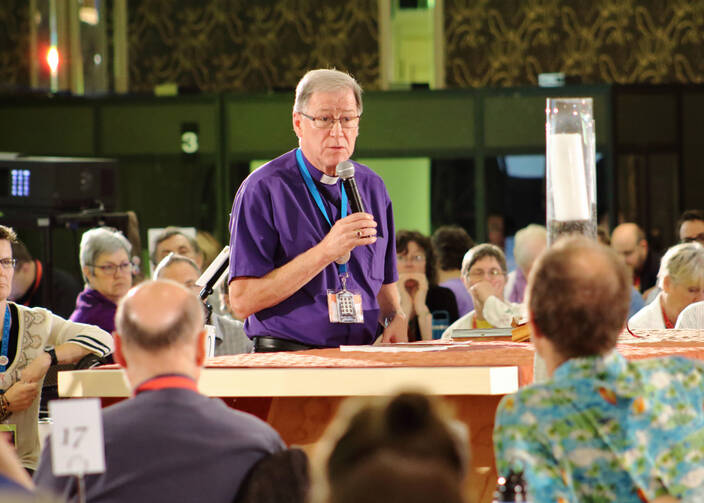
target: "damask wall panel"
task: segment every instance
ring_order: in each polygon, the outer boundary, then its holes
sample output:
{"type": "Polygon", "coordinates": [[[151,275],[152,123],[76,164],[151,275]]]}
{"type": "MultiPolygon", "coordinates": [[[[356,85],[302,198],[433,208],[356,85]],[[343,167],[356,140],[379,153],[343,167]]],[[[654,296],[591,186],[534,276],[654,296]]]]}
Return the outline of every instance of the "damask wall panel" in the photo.
{"type": "Polygon", "coordinates": [[[29,9],[27,0],[3,0],[0,4],[0,91],[26,90],[30,87],[30,38],[29,9]]]}
{"type": "Polygon", "coordinates": [[[467,87],[536,85],[539,73],[560,71],[576,76],[584,83],[653,83],[704,83],[704,0],[445,0],[446,66],[448,87],[467,87]]]}
{"type": "Polygon", "coordinates": [[[378,88],[379,68],[377,0],[344,1],[322,0],[129,0],[129,32],[130,88],[132,92],[151,92],[156,84],[170,82],[208,92],[232,91],[251,92],[293,88],[306,70],[319,67],[336,67],[350,72],[368,89],[378,88]]]}

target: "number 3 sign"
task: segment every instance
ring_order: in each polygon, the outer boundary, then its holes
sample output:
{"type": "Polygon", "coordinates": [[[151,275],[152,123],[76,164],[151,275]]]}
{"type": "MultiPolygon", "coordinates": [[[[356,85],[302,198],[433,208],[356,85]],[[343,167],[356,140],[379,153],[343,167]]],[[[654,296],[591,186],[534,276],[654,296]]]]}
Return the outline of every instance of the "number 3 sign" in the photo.
{"type": "Polygon", "coordinates": [[[98,399],[73,399],[53,401],[49,403],[49,409],[53,422],[51,429],[52,469],[55,476],[72,475],[81,476],[85,474],[105,472],[104,443],[103,439],[102,418],[100,410],[100,403],[98,399]]]}

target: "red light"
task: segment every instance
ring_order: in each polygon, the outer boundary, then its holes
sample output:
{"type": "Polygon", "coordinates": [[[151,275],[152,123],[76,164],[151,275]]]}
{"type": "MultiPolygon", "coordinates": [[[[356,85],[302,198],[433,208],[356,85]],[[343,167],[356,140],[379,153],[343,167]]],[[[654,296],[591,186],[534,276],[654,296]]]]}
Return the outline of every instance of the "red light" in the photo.
{"type": "Polygon", "coordinates": [[[47,52],[46,60],[52,73],[54,73],[57,71],[59,64],[59,54],[57,48],[52,46],[47,52]]]}

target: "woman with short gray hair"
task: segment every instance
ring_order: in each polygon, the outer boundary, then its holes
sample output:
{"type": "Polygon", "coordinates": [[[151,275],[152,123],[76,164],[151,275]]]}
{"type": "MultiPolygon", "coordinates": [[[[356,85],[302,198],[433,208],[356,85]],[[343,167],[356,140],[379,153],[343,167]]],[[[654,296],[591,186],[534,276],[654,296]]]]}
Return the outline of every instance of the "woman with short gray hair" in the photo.
{"type": "Polygon", "coordinates": [[[118,302],[132,286],[132,264],[130,260],[131,244],[120,231],[107,227],[101,227],[88,230],[83,234],[80,245],[79,259],[85,284],[85,288],[79,295],[76,302],[76,307],[69,320],[95,325],[109,332],[114,331],[114,317],[118,302]]]}
{"type": "Polygon", "coordinates": [[[696,242],[679,244],[670,248],[662,258],[658,276],[658,285],[662,291],[653,301],[631,317],[628,323],[629,328],[650,329],[665,329],[674,328],[678,317],[685,307],[695,302],[704,300],[704,247],[696,242]]]}

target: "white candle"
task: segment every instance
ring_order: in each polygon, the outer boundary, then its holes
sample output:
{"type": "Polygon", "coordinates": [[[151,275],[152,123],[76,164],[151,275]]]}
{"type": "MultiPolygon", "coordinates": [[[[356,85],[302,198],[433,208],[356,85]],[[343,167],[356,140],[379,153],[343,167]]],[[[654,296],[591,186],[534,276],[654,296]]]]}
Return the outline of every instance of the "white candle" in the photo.
{"type": "Polygon", "coordinates": [[[557,221],[586,220],[591,218],[589,209],[585,170],[583,154],[582,139],[580,134],[557,134],[548,136],[548,154],[547,165],[551,179],[551,186],[554,205],[554,216],[557,221]]]}

